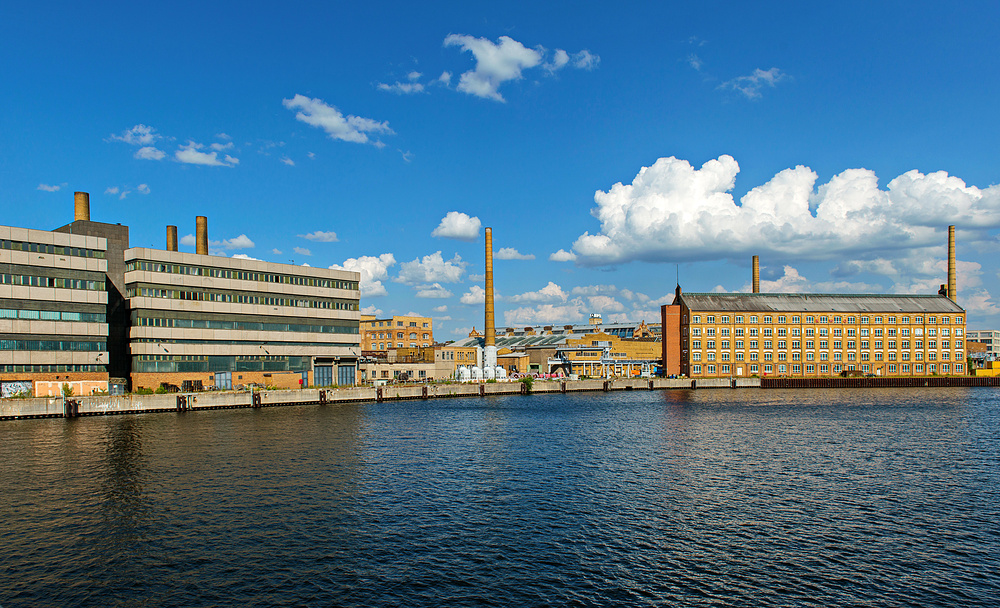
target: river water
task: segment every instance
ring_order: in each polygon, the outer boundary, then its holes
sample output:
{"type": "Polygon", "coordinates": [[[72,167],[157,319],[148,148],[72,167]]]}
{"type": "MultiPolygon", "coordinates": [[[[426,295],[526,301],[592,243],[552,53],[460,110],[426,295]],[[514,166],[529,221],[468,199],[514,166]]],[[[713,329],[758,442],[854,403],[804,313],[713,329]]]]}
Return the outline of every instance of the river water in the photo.
{"type": "Polygon", "coordinates": [[[1000,389],[779,390],[690,390],[522,396],[3,422],[0,426],[0,606],[562,606],[566,605],[975,606],[1000,605],[1000,389]]]}

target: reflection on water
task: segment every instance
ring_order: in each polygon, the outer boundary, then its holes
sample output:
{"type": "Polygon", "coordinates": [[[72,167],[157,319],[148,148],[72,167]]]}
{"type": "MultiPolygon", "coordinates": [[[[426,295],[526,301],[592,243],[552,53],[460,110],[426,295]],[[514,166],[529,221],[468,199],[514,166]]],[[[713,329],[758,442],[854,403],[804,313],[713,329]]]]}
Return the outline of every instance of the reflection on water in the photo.
{"type": "Polygon", "coordinates": [[[847,605],[990,605],[1000,600],[1000,508],[1000,391],[990,389],[888,390],[690,390],[438,400],[349,406],[297,407],[0,423],[0,524],[0,606],[385,605],[847,605]]]}

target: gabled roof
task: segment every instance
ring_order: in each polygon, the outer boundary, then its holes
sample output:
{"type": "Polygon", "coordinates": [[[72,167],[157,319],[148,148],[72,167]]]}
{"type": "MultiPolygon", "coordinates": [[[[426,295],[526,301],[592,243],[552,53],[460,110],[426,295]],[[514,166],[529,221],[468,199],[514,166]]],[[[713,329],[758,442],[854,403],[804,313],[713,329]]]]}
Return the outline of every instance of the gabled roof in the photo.
{"type": "Polygon", "coordinates": [[[679,298],[691,311],[759,312],[790,313],[796,312],[839,313],[960,313],[966,312],[948,297],[940,295],[845,294],[760,293],[682,293],[679,298]]]}

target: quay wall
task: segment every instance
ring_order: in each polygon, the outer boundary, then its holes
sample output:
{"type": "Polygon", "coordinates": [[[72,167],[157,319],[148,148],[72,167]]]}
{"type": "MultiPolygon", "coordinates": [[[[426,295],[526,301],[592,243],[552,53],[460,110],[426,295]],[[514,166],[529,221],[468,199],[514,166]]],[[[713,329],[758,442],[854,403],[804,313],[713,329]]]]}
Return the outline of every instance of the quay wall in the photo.
{"type": "MultiPolygon", "coordinates": [[[[518,382],[438,384],[397,386],[280,390],[266,390],[254,392],[210,392],[112,396],[50,397],[0,400],[0,420],[27,418],[62,417],[184,411],[300,405],[313,405],[520,394],[528,394],[526,386],[518,382]]],[[[1000,386],[1000,377],[929,377],[925,378],[768,378],[640,379],[536,380],[530,392],[536,394],[547,394],[577,392],[720,388],[761,388],[765,389],[931,387],[957,387],[1000,386]]]]}

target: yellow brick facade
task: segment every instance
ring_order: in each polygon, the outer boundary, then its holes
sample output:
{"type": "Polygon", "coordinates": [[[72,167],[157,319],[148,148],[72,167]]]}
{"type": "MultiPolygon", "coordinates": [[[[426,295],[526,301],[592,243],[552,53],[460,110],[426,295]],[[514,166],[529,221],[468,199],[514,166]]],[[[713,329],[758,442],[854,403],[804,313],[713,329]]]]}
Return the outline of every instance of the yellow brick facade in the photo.
{"type": "Polygon", "coordinates": [[[398,348],[413,348],[428,347],[434,344],[432,319],[428,317],[406,316],[396,316],[378,319],[372,316],[362,316],[361,321],[361,337],[362,351],[383,352],[398,348]]]}

